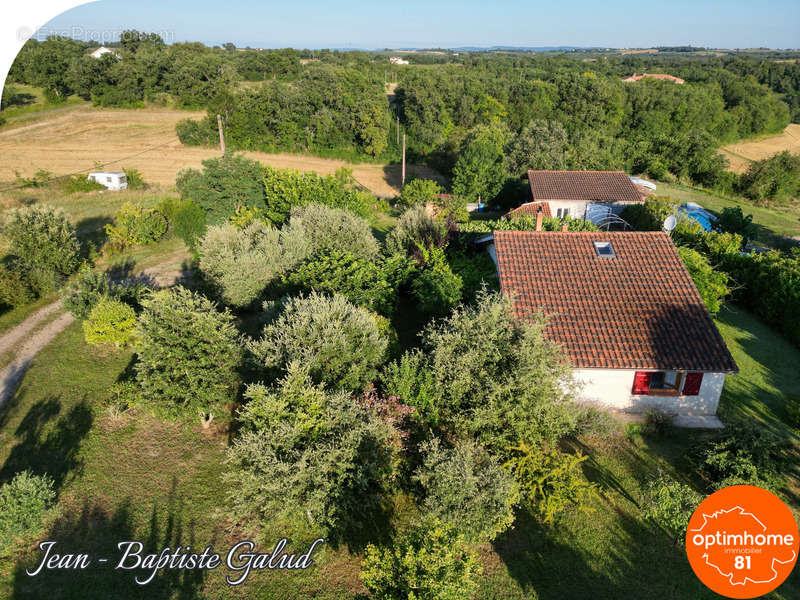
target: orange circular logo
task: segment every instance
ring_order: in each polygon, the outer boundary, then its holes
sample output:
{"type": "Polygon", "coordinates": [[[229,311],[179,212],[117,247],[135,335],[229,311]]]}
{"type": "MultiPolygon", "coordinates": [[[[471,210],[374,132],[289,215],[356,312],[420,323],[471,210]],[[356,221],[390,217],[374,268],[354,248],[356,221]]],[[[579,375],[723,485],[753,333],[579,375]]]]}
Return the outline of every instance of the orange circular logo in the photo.
{"type": "Polygon", "coordinates": [[[797,522],[786,504],[770,492],[755,486],[737,485],[722,489],[710,495],[696,509],[688,524],[686,539],[686,550],[692,568],[700,580],[716,593],[730,598],[747,599],[762,596],[774,590],[786,580],[797,562],[800,539],[797,522]]]}

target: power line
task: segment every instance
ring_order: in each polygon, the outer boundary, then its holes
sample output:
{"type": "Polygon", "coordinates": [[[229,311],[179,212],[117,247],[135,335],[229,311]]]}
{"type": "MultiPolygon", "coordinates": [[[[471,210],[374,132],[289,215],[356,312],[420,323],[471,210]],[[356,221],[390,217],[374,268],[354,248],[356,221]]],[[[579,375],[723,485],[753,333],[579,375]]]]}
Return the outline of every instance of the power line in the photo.
{"type": "MultiPolygon", "coordinates": [[[[61,179],[88,172],[101,169],[106,166],[127,160],[168,145],[179,139],[177,136],[165,143],[144,150],[134,154],[85,169],[62,175],[56,176],[40,182],[40,183],[44,184],[61,179]]],[[[0,193],[21,189],[28,187],[27,185],[21,184],[2,189],[0,189],[0,193]]]]}

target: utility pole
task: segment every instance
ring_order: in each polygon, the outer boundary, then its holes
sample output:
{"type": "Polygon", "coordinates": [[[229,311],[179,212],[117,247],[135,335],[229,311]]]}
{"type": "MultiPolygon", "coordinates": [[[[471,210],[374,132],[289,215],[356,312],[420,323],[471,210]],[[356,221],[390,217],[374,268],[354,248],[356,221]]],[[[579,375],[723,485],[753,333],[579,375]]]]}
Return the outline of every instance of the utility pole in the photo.
{"type": "Polygon", "coordinates": [[[400,142],[399,123],[399,114],[396,118],[396,142],[398,146],[400,142]]]}
{"type": "Polygon", "coordinates": [[[225,145],[223,131],[222,119],[220,114],[218,114],[217,117],[218,126],[220,142],[221,151],[224,157],[225,153],[225,145]]]}
{"type": "Polygon", "coordinates": [[[401,187],[405,186],[406,172],[406,137],[405,132],[402,137],[402,157],[401,180],[401,187]]]}

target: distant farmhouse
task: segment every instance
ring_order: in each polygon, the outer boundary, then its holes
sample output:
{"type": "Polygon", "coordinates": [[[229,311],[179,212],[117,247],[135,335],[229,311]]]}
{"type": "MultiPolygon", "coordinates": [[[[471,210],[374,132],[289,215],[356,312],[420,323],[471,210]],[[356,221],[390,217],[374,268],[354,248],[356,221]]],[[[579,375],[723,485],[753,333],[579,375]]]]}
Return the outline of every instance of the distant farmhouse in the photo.
{"type": "Polygon", "coordinates": [[[633,75],[626,77],[622,78],[622,82],[634,82],[639,81],[645,77],[658,79],[660,80],[671,81],[675,83],[681,84],[685,83],[685,80],[671,75],[665,74],[650,73],[638,74],[634,73],[633,75]]]}
{"type": "Polygon", "coordinates": [[[389,58],[389,62],[396,65],[407,65],[411,63],[409,61],[397,56],[393,56],[389,58]]]}
{"type": "Polygon", "coordinates": [[[545,216],[582,218],[597,223],[612,214],[618,215],[626,205],[643,202],[650,191],[636,186],[628,175],[621,171],[566,171],[530,170],[528,174],[531,202],[541,205],[546,203],[545,216]]]}
{"type": "Polygon", "coordinates": [[[540,310],[549,316],[546,335],[563,347],[578,381],[582,384],[581,399],[626,412],[641,413],[654,407],[675,415],[676,426],[721,427],[716,411],[726,375],[739,371],[668,234],[660,232],[595,232],[495,231],[490,252],[496,260],[502,292],[512,297],[516,316],[524,320],[540,310]]]}
{"type": "Polygon", "coordinates": [[[96,59],[98,59],[105,55],[110,53],[119,58],[119,53],[112,49],[108,48],[104,46],[101,46],[96,49],[90,53],[90,56],[96,59]]]}

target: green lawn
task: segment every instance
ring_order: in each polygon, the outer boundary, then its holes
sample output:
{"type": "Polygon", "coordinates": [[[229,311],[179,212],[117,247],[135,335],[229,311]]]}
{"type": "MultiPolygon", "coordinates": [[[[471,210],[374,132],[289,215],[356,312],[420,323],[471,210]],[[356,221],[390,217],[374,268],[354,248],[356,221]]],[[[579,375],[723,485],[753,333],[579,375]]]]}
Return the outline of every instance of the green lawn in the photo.
{"type": "Polygon", "coordinates": [[[800,236],[800,203],[770,206],[757,206],[740,197],[726,197],[713,192],[677,184],[670,184],[659,182],[657,192],[661,196],[668,196],[681,202],[694,202],[718,214],[725,207],[740,207],[745,214],[752,214],[756,229],[755,239],[762,244],[773,246],[781,240],[775,237],[793,237],[800,236]]]}
{"type": "MultiPolygon", "coordinates": [[[[0,418],[0,482],[24,468],[51,473],[59,487],[58,512],[39,539],[54,539],[70,550],[114,555],[114,544],[121,539],[139,539],[152,548],[180,544],[223,549],[236,540],[254,535],[265,549],[287,530],[278,524],[258,537],[254,523],[232,522],[226,503],[226,487],[221,478],[229,435],[225,428],[208,435],[194,422],[164,422],[141,409],[121,418],[111,418],[100,406],[108,388],[128,368],[132,352],[99,350],[83,343],[80,324],[73,324],[36,358],[19,391],[0,418]]],[[[555,527],[545,527],[523,513],[514,528],[480,551],[486,568],[478,597],[487,599],[638,598],[717,598],[694,578],[681,547],[640,516],[637,502],[645,477],[663,468],[688,478],[682,456],[688,447],[708,434],[686,430],[668,439],[620,435],[576,440],[571,444],[591,456],[585,464],[586,474],[601,486],[602,496],[591,515],[573,512],[555,527]]],[[[106,598],[110,588],[120,598],[356,598],[362,591],[358,578],[360,555],[329,548],[318,555],[318,564],[304,573],[257,573],[242,589],[226,586],[223,569],[200,576],[165,574],[146,587],[133,586],[130,575],[99,567],[80,574],[50,574],[30,579],[22,570],[39,556],[31,539],[12,555],[0,559],[0,598],[106,598]]],[[[717,321],[742,371],[727,382],[721,412],[725,419],[752,418],[783,431],[783,399],[799,390],[795,366],[800,364],[800,353],[743,310],[726,309],[717,321]]],[[[796,574],[770,598],[787,599],[800,595],[800,576],[796,574]]],[[[291,539],[308,536],[296,531],[291,539]]]]}

